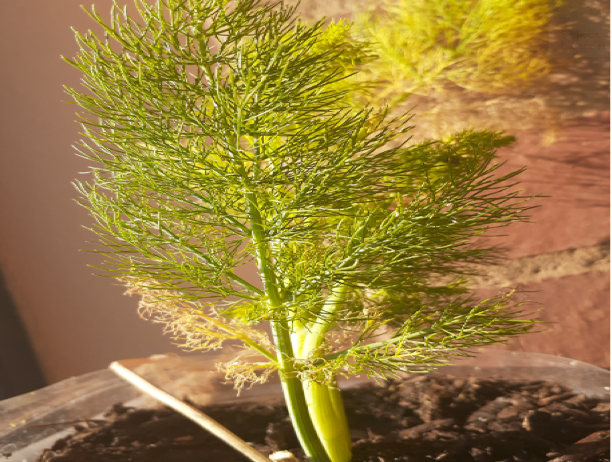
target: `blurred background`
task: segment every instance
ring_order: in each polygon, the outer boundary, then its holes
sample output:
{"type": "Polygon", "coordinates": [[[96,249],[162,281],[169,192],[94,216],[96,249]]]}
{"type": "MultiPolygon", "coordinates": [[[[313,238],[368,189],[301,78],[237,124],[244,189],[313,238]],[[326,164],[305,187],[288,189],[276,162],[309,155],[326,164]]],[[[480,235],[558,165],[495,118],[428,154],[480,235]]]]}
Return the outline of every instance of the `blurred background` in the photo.
{"type": "MultiPolygon", "coordinates": [[[[529,167],[521,181],[525,193],[549,196],[538,200],[532,223],[511,226],[502,242],[511,248],[507,265],[483,269],[483,276],[473,281],[474,289],[483,294],[518,288],[528,298],[542,304],[541,318],[550,322],[542,333],[517,338],[496,348],[555,354],[609,368],[610,337],[609,206],[609,2],[568,0],[551,11],[544,28],[540,26],[532,60],[535,64],[525,71],[514,55],[506,70],[483,75],[457,72],[458,62],[469,62],[469,56],[454,56],[435,77],[411,74],[415,63],[405,62],[389,51],[386,62],[365,70],[379,76],[394,66],[403,66],[388,83],[389,93],[397,97],[397,110],[414,108],[414,140],[438,137],[469,127],[503,130],[517,138],[516,143],[498,152],[509,168],[529,167]]],[[[80,75],[59,57],[72,57],[78,52],[71,27],[83,32],[93,25],[76,0],[0,2],[0,275],[0,400],[74,376],[106,367],[111,361],[171,352],[181,353],[159,326],[140,319],[136,312],[138,299],[123,295],[124,290],[114,279],[94,277],[87,265],[101,263],[96,255],[80,252],[94,236],[83,227],[91,224],[86,210],[76,204],[77,193],[71,182],[89,167],[86,161],[77,157],[71,145],[80,138],[75,106],[66,103],[62,85],[78,87],[80,75]]],[[[423,46],[423,54],[436,48],[424,43],[400,21],[385,16],[385,5],[401,5],[405,0],[372,3],[340,0],[303,0],[298,9],[306,19],[357,19],[359,32],[382,40],[381,32],[397,30],[397,50],[423,46]]],[[[528,37],[519,29],[505,46],[508,51],[528,37]]],[[[111,0],[97,0],[99,13],[110,11],[111,0]]],[[[502,21],[501,14],[489,21],[502,21]]],[[[493,62],[493,69],[506,69],[493,62]]]]}

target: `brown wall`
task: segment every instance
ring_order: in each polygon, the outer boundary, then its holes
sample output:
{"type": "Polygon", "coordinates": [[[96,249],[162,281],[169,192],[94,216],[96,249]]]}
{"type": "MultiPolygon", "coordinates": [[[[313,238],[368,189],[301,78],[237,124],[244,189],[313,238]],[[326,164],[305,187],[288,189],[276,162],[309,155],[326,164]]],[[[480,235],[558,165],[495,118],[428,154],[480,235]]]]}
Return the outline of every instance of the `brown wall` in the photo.
{"type": "MultiPolygon", "coordinates": [[[[122,295],[123,290],[110,279],[95,277],[86,265],[97,262],[96,256],[79,251],[93,235],[82,227],[90,222],[87,211],[73,202],[77,195],[71,181],[87,168],[87,162],[75,156],[71,146],[78,138],[78,125],[74,123],[76,107],[61,102],[68,99],[61,85],[78,86],[79,74],[60,59],[60,55],[73,57],[77,49],[70,26],[82,31],[92,27],[92,22],[80,8],[81,0],[0,1],[0,266],[5,273],[6,283],[28,331],[49,382],[54,382],[71,376],[106,367],[112,360],[176,351],[169,337],[161,336],[161,326],[141,321],[136,314],[136,300],[122,295]]],[[[96,0],[100,13],[110,11],[110,0],[96,0]]]]}

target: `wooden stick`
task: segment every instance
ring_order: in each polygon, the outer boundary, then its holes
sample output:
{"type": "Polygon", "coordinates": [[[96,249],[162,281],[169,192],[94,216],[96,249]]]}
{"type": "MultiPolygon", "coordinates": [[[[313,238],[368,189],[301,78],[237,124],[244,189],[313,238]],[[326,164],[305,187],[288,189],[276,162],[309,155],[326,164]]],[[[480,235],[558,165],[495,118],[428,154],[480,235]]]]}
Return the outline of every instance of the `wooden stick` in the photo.
{"type": "Polygon", "coordinates": [[[118,360],[110,364],[109,368],[118,375],[142,391],[186,417],[219,438],[254,462],[270,462],[270,459],[266,457],[226,428],[196,408],[178,399],[166,392],[155,386],[139,375],[122,365],[118,360]]]}

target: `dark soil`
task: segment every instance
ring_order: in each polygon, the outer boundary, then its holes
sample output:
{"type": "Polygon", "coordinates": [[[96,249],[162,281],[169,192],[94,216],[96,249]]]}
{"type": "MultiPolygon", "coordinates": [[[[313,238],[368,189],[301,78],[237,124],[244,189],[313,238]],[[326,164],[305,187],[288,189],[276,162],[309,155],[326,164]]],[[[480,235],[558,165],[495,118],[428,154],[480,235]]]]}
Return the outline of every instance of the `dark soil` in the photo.
{"type": "MultiPolygon", "coordinates": [[[[610,403],[572,393],[561,386],[537,381],[512,381],[446,378],[423,376],[407,381],[390,383],[384,388],[368,387],[343,391],[354,444],[354,462],[423,462],[432,460],[450,462],[609,462],[609,417],[610,403]]],[[[58,441],[41,455],[37,462],[105,462],[109,461],[156,462],[242,462],[248,460],[185,418],[166,408],[154,409],[133,409],[117,404],[106,415],[105,420],[87,422],[76,426],[77,433],[58,441]]],[[[278,450],[288,450],[303,458],[284,406],[243,405],[209,405],[202,410],[267,455],[278,450]]]]}

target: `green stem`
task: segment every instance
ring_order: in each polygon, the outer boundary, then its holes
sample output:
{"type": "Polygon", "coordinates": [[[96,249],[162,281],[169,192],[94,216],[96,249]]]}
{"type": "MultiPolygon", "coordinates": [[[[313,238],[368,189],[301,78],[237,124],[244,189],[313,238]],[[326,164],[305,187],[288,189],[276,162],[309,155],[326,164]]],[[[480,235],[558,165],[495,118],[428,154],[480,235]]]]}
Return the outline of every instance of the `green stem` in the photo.
{"type": "Polygon", "coordinates": [[[301,358],[305,358],[319,347],[320,347],[324,339],[324,335],[328,332],[332,324],[332,318],[337,310],[342,305],[347,289],[345,285],[341,284],[332,288],[331,293],[325,302],[316,320],[309,324],[308,328],[308,332],[305,336],[297,352],[297,357],[301,358]]]}
{"type": "Polygon", "coordinates": [[[200,314],[200,316],[216,326],[218,328],[227,332],[235,338],[240,340],[271,360],[275,364],[277,364],[277,357],[261,345],[256,342],[246,335],[246,334],[238,332],[234,329],[212,317],[204,314],[200,314]]]}
{"type": "Polygon", "coordinates": [[[342,397],[334,377],[334,383],[329,385],[308,381],[303,384],[309,412],[314,426],[328,455],[332,462],[349,462],[352,457],[352,443],[342,397]]]}
{"type": "Polygon", "coordinates": [[[301,444],[307,455],[314,462],[332,462],[317,432],[310,415],[303,384],[296,376],[296,371],[291,356],[293,352],[288,329],[279,322],[273,322],[273,329],[275,341],[277,346],[278,358],[280,364],[282,387],[291,421],[301,444]]]}
{"type": "MultiPolygon", "coordinates": [[[[272,324],[275,343],[277,347],[277,353],[282,386],[289,414],[299,440],[308,457],[314,462],[331,462],[311,420],[302,383],[296,375],[296,369],[293,361],[294,355],[287,323],[282,321],[273,321],[272,324]]],[[[269,300],[271,311],[278,312],[282,305],[275,281],[275,276],[269,264],[268,248],[265,239],[261,218],[255,196],[252,192],[248,192],[244,195],[248,205],[250,218],[252,225],[252,235],[263,285],[269,300]]]]}
{"type": "Polygon", "coordinates": [[[277,362],[277,357],[276,357],[270,352],[262,346],[248,338],[249,337],[240,337],[240,341],[241,340],[245,343],[253,348],[272,361],[276,364],[277,362]]]}
{"type": "MultiPolygon", "coordinates": [[[[332,462],[349,462],[352,456],[351,449],[352,444],[341,393],[337,386],[335,376],[332,384],[319,384],[309,380],[304,384],[307,406],[314,426],[332,462]]],[[[310,331],[302,338],[295,341],[299,358],[306,358],[322,344],[325,334],[331,327],[331,318],[342,304],[346,293],[346,285],[340,285],[333,288],[318,317],[309,327],[310,331]]]]}

